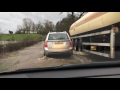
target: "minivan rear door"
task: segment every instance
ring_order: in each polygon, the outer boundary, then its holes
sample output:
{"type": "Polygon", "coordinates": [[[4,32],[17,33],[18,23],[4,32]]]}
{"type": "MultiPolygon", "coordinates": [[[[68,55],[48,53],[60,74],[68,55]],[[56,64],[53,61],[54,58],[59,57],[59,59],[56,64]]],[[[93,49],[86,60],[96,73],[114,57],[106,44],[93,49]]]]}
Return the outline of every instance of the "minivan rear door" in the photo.
{"type": "Polygon", "coordinates": [[[66,49],[70,48],[70,42],[69,38],[67,34],[59,33],[61,34],[50,34],[48,38],[48,48],[51,49],[66,49]]]}

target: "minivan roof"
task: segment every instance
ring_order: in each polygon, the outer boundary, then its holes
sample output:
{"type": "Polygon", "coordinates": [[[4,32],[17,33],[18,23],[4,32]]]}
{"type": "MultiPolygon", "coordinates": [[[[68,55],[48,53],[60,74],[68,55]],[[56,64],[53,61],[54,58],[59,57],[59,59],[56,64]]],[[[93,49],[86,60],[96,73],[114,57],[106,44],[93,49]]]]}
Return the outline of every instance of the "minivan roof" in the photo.
{"type": "Polygon", "coordinates": [[[68,33],[65,31],[63,32],[49,32],[49,34],[56,33],[68,33]]]}

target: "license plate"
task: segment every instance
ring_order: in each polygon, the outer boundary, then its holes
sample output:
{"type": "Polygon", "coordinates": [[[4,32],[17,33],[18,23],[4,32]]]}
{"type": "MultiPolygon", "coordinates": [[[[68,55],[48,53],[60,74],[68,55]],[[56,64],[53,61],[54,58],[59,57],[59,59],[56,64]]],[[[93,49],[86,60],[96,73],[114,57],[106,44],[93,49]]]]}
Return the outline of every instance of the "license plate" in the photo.
{"type": "Polygon", "coordinates": [[[63,44],[63,42],[55,42],[55,44],[63,44]]]}
{"type": "Polygon", "coordinates": [[[96,46],[91,46],[91,50],[96,50],[96,46]]]}

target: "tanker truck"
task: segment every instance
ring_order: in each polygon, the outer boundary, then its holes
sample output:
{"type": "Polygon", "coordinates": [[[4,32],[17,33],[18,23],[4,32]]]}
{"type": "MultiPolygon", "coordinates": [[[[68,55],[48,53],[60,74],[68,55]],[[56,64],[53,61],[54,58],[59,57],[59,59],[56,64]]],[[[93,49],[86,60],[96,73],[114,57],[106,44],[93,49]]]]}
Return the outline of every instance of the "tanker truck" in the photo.
{"type": "Polygon", "coordinates": [[[86,14],[81,18],[75,22],[70,26],[69,33],[70,34],[73,45],[74,50],[79,51],[81,51],[89,53],[98,55],[109,58],[115,59],[120,57],[120,12],[89,12],[86,14]]]}

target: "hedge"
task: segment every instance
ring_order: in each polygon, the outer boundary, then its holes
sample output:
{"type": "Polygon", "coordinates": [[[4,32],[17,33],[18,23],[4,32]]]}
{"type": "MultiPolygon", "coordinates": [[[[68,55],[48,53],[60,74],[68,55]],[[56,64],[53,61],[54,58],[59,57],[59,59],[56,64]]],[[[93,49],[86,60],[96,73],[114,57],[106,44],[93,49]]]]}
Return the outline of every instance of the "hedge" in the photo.
{"type": "Polygon", "coordinates": [[[0,54],[5,54],[3,53],[15,51],[23,48],[26,47],[30,46],[36,43],[42,41],[39,39],[36,39],[32,40],[26,40],[19,42],[15,43],[11,43],[4,45],[0,45],[0,54]]]}

